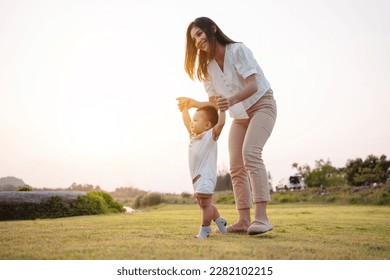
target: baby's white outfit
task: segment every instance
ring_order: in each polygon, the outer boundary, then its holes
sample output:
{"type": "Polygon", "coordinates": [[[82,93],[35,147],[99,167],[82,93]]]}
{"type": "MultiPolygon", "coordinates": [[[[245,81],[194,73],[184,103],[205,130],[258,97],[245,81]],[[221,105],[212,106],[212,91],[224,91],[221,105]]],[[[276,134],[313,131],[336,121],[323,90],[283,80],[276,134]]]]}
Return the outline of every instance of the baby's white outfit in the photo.
{"type": "Polygon", "coordinates": [[[190,141],[188,159],[189,157],[189,165],[191,177],[194,183],[193,184],[194,192],[196,193],[213,194],[215,189],[217,178],[217,142],[213,138],[213,130],[212,128],[199,135],[192,136],[190,141]]]}

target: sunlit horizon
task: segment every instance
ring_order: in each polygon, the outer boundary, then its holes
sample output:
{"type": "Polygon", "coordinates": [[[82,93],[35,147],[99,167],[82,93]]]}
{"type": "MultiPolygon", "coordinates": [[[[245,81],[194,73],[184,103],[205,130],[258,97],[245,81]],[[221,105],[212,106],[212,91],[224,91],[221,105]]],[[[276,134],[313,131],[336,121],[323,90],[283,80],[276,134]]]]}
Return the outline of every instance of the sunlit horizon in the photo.
{"type": "MultiPolygon", "coordinates": [[[[0,1],[0,34],[2,41],[0,48],[0,177],[14,176],[35,188],[68,188],[72,183],[97,185],[108,192],[120,187],[135,187],[144,190],[179,193],[192,191],[187,162],[188,137],[176,104],[176,96],[186,96],[205,101],[207,96],[199,82],[191,81],[184,71],[185,32],[188,25],[195,17],[208,16],[214,19],[221,29],[234,40],[244,42],[253,52],[273,88],[278,108],[278,116],[273,133],[265,147],[263,155],[267,169],[273,178],[273,184],[295,172],[291,163],[314,165],[316,160],[329,159],[335,167],[343,167],[348,159],[366,158],[369,154],[390,156],[390,128],[387,123],[390,118],[390,85],[388,81],[390,70],[390,20],[386,13],[390,8],[388,1],[357,2],[353,1],[248,1],[247,5],[231,5],[226,1],[199,1],[190,9],[185,2],[167,1],[122,1],[98,2],[90,0],[74,1],[17,1],[0,1]]],[[[218,168],[228,170],[229,163],[227,140],[231,120],[229,118],[219,141],[218,168]]]]}

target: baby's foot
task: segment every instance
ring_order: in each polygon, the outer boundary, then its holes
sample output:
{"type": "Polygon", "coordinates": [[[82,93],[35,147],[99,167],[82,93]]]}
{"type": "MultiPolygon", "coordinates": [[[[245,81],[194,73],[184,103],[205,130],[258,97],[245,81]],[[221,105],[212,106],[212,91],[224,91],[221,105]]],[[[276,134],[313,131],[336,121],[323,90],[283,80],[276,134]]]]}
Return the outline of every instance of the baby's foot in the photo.
{"type": "Polygon", "coordinates": [[[227,223],[226,219],[220,216],[221,217],[218,217],[215,221],[215,222],[218,227],[219,232],[223,234],[226,234],[227,233],[227,229],[226,227],[227,223]]]}
{"type": "Polygon", "coordinates": [[[208,238],[211,232],[211,226],[201,226],[199,231],[198,235],[195,236],[199,239],[205,238],[208,238]]]}

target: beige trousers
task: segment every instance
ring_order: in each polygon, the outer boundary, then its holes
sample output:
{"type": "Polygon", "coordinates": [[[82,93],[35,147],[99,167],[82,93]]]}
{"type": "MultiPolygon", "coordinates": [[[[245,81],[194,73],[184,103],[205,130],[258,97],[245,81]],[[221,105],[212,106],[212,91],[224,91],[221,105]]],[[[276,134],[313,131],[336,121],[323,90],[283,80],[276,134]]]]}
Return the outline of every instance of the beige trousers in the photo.
{"type": "Polygon", "coordinates": [[[268,175],[262,157],[263,148],[269,137],[273,129],[276,120],[277,112],[276,102],[273,97],[273,93],[270,88],[260,100],[246,111],[250,119],[237,119],[233,120],[230,131],[229,138],[230,170],[237,209],[244,209],[252,207],[252,200],[254,203],[261,202],[266,202],[270,200],[270,187],[268,181],[268,175]]]}

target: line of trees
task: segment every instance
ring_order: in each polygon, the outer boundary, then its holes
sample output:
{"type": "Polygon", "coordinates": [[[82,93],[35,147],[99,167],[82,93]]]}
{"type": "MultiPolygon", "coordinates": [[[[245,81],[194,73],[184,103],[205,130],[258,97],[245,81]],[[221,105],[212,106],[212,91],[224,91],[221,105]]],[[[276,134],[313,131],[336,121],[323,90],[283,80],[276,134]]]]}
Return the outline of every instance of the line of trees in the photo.
{"type": "Polygon", "coordinates": [[[74,182],[68,189],[68,190],[73,191],[84,191],[86,192],[94,190],[99,191],[101,191],[101,187],[97,185],[98,186],[95,186],[91,184],[78,184],[74,182]]]}
{"type": "Polygon", "coordinates": [[[390,162],[384,154],[379,157],[373,155],[369,155],[364,160],[360,158],[352,160],[348,160],[345,167],[339,168],[334,167],[330,161],[321,159],[315,162],[315,166],[313,169],[308,165],[300,165],[297,163],[293,163],[292,167],[296,169],[303,177],[308,187],[325,187],[346,184],[353,186],[372,186],[378,184],[384,184],[390,182],[390,162]]]}
{"type": "MultiPolygon", "coordinates": [[[[372,186],[378,184],[384,184],[390,182],[390,160],[387,159],[386,155],[377,156],[373,155],[369,155],[364,160],[360,158],[348,160],[345,166],[341,168],[334,167],[329,159],[326,161],[322,159],[315,161],[314,169],[307,164],[301,165],[293,162],[292,167],[296,169],[302,176],[305,182],[308,187],[325,187],[342,185],[359,186],[372,186]]],[[[224,168],[218,172],[217,182],[215,191],[232,190],[232,186],[230,173],[224,168]]],[[[268,178],[271,184],[272,178],[270,172],[268,178]]]]}

